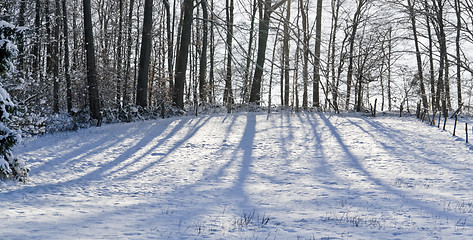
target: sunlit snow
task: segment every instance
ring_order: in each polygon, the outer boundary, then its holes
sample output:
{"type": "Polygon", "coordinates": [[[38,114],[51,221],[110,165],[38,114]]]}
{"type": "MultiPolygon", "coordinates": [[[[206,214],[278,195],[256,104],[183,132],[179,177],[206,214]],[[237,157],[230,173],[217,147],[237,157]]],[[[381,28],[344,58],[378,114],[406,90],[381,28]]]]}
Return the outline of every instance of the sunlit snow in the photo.
{"type": "Polygon", "coordinates": [[[5,239],[435,239],[473,239],[473,150],[463,139],[409,117],[381,116],[375,118],[359,115],[336,115],[317,113],[275,113],[270,115],[259,113],[186,117],[106,126],[27,139],[14,150],[15,154],[26,160],[31,169],[30,180],[26,185],[8,182],[0,183],[0,238],[5,239]]]}

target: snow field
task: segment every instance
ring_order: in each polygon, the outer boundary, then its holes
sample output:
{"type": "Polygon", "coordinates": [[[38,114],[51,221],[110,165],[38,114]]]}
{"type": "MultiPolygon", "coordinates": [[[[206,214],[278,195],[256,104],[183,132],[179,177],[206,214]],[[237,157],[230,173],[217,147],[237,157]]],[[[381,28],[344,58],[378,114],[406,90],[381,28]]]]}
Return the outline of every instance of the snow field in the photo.
{"type": "Polygon", "coordinates": [[[313,113],[292,114],[284,112],[269,115],[257,113],[176,118],[126,124],[116,124],[74,132],[53,134],[25,140],[23,144],[15,148],[15,154],[27,161],[31,169],[30,181],[26,184],[0,183],[0,237],[7,239],[414,239],[473,239],[473,173],[472,169],[473,151],[457,137],[409,117],[381,116],[374,118],[357,115],[336,115],[313,113]]]}

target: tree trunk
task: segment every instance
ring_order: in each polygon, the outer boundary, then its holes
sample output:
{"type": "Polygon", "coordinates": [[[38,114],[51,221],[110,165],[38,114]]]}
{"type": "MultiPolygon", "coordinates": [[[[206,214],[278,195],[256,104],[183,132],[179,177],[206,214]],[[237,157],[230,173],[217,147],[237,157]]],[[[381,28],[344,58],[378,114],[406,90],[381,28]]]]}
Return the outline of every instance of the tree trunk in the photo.
{"type": "Polygon", "coordinates": [[[290,37],[289,26],[291,19],[290,20],[291,6],[291,0],[288,0],[287,3],[286,13],[286,17],[284,21],[284,37],[283,42],[284,64],[284,83],[280,83],[285,85],[284,86],[284,106],[288,106],[289,104],[290,82],[289,78],[290,72],[290,50],[289,45],[290,37]]]}
{"type": "Polygon", "coordinates": [[[303,69],[302,73],[303,83],[303,97],[302,106],[304,110],[308,109],[308,74],[309,52],[309,40],[308,23],[308,15],[307,17],[308,10],[307,8],[309,1],[307,1],[299,0],[299,8],[301,13],[303,30],[304,39],[303,40],[303,69]],[[306,2],[306,4],[303,3],[306,2]]]}
{"type": "Polygon", "coordinates": [[[123,104],[124,106],[128,105],[130,98],[129,100],[128,93],[128,79],[131,78],[130,74],[131,70],[131,66],[132,44],[132,26],[133,26],[132,22],[133,14],[134,0],[130,0],[128,16],[127,23],[128,24],[127,29],[127,47],[126,58],[125,75],[123,87],[123,104]]]}
{"type": "Polygon", "coordinates": [[[361,16],[361,12],[367,0],[357,0],[357,8],[355,14],[354,13],[351,29],[352,27],[351,32],[349,40],[349,63],[347,73],[347,88],[346,105],[345,107],[347,111],[349,108],[351,92],[351,88],[353,76],[353,68],[354,68],[353,64],[354,56],[354,47],[356,35],[357,30],[361,16]]]}
{"type": "Polygon", "coordinates": [[[417,67],[417,77],[419,81],[421,93],[421,96],[423,104],[424,110],[428,110],[428,102],[426,93],[425,88],[423,70],[423,66],[419,44],[417,33],[417,30],[415,16],[415,12],[414,8],[415,4],[415,0],[408,0],[408,5],[411,24],[412,27],[415,46],[416,53],[417,67]]]}
{"type": "Polygon", "coordinates": [[[188,59],[189,51],[189,47],[191,35],[191,30],[193,18],[193,0],[183,0],[184,7],[183,5],[184,16],[182,22],[182,27],[180,35],[180,43],[177,57],[175,75],[175,86],[173,99],[175,104],[181,109],[184,109],[184,90],[186,78],[187,63],[188,59]]]}
{"type": "Polygon", "coordinates": [[[57,0],[55,2],[55,16],[54,37],[54,41],[52,61],[53,65],[54,73],[53,78],[54,76],[53,93],[53,112],[58,113],[59,113],[60,109],[59,102],[59,93],[60,89],[59,76],[59,56],[60,28],[60,18],[61,20],[60,2],[61,1],[57,0]]]}
{"type": "Polygon", "coordinates": [[[91,11],[91,7],[90,0],[83,0],[84,22],[84,28],[85,40],[87,59],[87,78],[88,82],[89,104],[92,118],[98,121],[97,125],[100,126],[102,118],[101,115],[100,103],[98,87],[97,74],[96,68],[95,53],[94,41],[92,20],[91,11]]]}
{"type": "Polygon", "coordinates": [[[256,67],[253,79],[253,82],[250,95],[250,103],[254,103],[258,105],[260,104],[261,96],[261,87],[262,77],[264,69],[264,64],[269,30],[270,16],[273,10],[277,8],[283,4],[286,0],[281,0],[278,4],[272,5],[270,0],[264,0],[264,16],[260,19],[259,24],[259,30],[258,49],[256,63],[256,67]]]}
{"type": "Polygon", "coordinates": [[[117,47],[117,51],[116,68],[115,66],[116,72],[116,82],[117,86],[116,93],[116,101],[117,109],[121,110],[122,104],[122,80],[123,75],[122,68],[122,61],[123,45],[122,41],[123,31],[123,0],[119,0],[119,24],[118,28],[117,47]]]}
{"type": "Polygon", "coordinates": [[[448,83],[445,80],[445,69],[447,57],[446,37],[444,29],[443,12],[443,5],[442,0],[434,0],[432,1],[435,13],[435,19],[431,22],[435,25],[436,23],[435,29],[440,49],[440,56],[439,71],[437,91],[437,106],[440,110],[440,103],[442,103],[442,109],[445,118],[448,115],[447,110],[446,87],[444,85],[448,83]]]}
{"type": "Polygon", "coordinates": [[[207,86],[206,81],[207,59],[208,37],[208,15],[207,2],[206,0],[202,0],[201,2],[203,17],[203,26],[202,47],[199,67],[199,95],[201,102],[206,102],[207,100],[207,86]]]}
{"type": "MultiPolygon", "coordinates": [[[[171,26],[171,16],[170,5],[168,0],[163,0],[165,6],[166,14],[166,23],[167,43],[167,61],[167,65],[169,77],[168,81],[169,83],[169,88],[173,90],[173,37],[173,30],[171,26]]],[[[205,3],[206,5],[206,1],[202,1],[203,6],[205,3]]]]}
{"type": "Polygon", "coordinates": [[[72,88],[70,72],[69,40],[68,29],[67,7],[66,0],[62,0],[63,14],[63,23],[64,45],[64,69],[65,73],[66,89],[66,95],[67,109],[68,113],[71,113],[72,109],[72,88]]]}
{"type": "Polygon", "coordinates": [[[268,113],[272,112],[271,111],[272,99],[272,89],[273,77],[274,69],[277,43],[278,43],[279,32],[280,26],[278,25],[277,31],[274,40],[274,45],[273,45],[271,70],[270,74],[269,85],[268,104],[268,113]]]}
{"type": "MultiPolygon", "coordinates": [[[[210,103],[214,103],[215,99],[215,86],[214,82],[215,76],[214,78],[215,60],[215,52],[216,46],[215,42],[214,25],[214,15],[215,14],[211,14],[210,35],[210,58],[209,65],[210,63],[209,70],[209,92],[208,90],[209,95],[208,97],[210,103]]],[[[214,2],[215,1],[211,0],[211,12],[213,13],[214,9],[214,2]]]]}
{"type": "Polygon", "coordinates": [[[148,103],[147,99],[148,93],[148,78],[150,62],[150,56],[152,48],[152,43],[151,39],[152,31],[152,18],[153,0],[145,0],[143,28],[141,49],[140,56],[139,70],[138,74],[137,87],[136,104],[142,107],[147,107],[148,103]]]}
{"type": "Polygon", "coordinates": [[[454,0],[454,6],[457,20],[456,29],[456,36],[455,40],[456,48],[456,67],[457,95],[457,103],[459,108],[462,104],[463,100],[462,99],[462,92],[461,71],[461,51],[460,47],[461,33],[462,24],[461,23],[461,17],[460,0],[454,0]]]}
{"type": "MultiPolygon", "coordinates": [[[[336,54],[335,56],[336,46],[336,38],[338,26],[339,11],[341,3],[337,0],[331,0],[332,17],[331,28],[330,36],[329,47],[331,47],[330,65],[332,77],[332,100],[335,112],[339,113],[338,100],[338,87],[339,77],[336,76],[335,60],[336,54]]],[[[342,53],[339,58],[342,59],[342,53]]],[[[343,46],[341,50],[343,53],[343,46]]]]}
{"type": "MultiPolygon", "coordinates": [[[[435,114],[439,109],[437,106],[437,101],[435,89],[435,78],[434,69],[433,48],[433,41],[430,22],[431,22],[429,14],[426,14],[426,24],[428,39],[429,45],[428,43],[429,61],[430,72],[429,70],[430,75],[431,97],[431,101],[433,114],[435,114]]],[[[425,10],[428,11],[427,4],[427,0],[425,0],[424,4],[425,6],[425,10]]]]}
{"type": "Polygon", "coordinates": [[[250,75],[251,58],[252,58],[254,35],[254,28],[257,10],[258,10],[257,4],[257,0],[253,1],[252,9],[252,13],[251,17],[250,26],[249,41],[247,54],[246,59],[245,75],[244,79],[243,90],[242,98],[244,103],[248,102],[249,98],[248,100],[249,86],[251,85],[249,77],[250,75]]]}
{"type": "Polygon", "coordinates": [[[317,6],[316,27],[316,34],[315,51],[314,72],[313,95],[313,107],[315,108],[319,108],[320,106],[319,86],[320,80],[320,62],[321,64],[320,57],[321,40],[322,34],[321,36],[322,18],[322,0],[317,0],[317,6]]]}
{"type": "Polygon", "coordinates": [[[234,0],[226,0],[226,14],[227,30],[226,39],[227,53],[226,76],[225,86],[224,93],[224,101],[230,109],[232,104],[234,103],[232,87],[232,59],[233,55],[232,51],[233,35],[233,23],[234,15],[233,17],[234,4],[234,0]]]}
{"type": "MultiPolygon", "coordinates": [[[[19,60],[19,64],[18,68],[22,71],[19,72],[24,75],[27,70],[25,67],[25,58],[27,54],[25,52],[25,44],[24,40],[20,40],[18,44],[18,50],[19,54],[18,58],[19,60]]],[[[20,0],[20,5],[19,14],[18,25],[21,26],[25,26],[25,20],[26,4],[26,0],[20,0]]]]}
{"type": "Polygon", "coordinates": [[[38,74],[36,77],[40,78],[41,72],[40,68],[41,58],[41,38],[40,34],[41,22],[41,2],[40,0],[36,0],[35,5],[35,42],[33,47],[34,61],[34,71],[38,74]]]}

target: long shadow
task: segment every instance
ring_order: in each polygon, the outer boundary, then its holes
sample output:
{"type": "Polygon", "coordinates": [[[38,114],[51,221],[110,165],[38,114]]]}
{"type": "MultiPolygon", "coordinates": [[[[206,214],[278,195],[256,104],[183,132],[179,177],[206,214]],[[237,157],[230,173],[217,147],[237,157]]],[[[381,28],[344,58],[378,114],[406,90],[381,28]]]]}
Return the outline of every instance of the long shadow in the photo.
{"type": "Polygon", "coordinates": [[[332,169],[326,158],[329,157],[325,155],[324,150],[323,141],[321,137],[321,134],[317,128],[320,124],[314,114],[306,114],[306,119],[311,127],[312,133],[314,137],[315,142],[314,146],[315,150],[314,155],[316,156],[313,158],[317,159],[317,163],[313,163],[319,166],[315,169],[314,176],[320,176],[322,173],[326,179],[330,179],[330,181],[341,181],[334,173],[331,169],[332,169]]]}
{"type": "MultiPolygon", "coordinates": [[[[137,170],[131,172],[122,177],[117,179],[128,179],[132,177],[136,176],[148,170],[154,166],[159,163],[170,154],[177,150],[186,142],[190,139],[208,122],[210,118],[206,117],[204,121],[203,118],[199,118],[192,128],[182,139],[178,141],[165,153],[159,158],[149,163],[137,170]]],[[[175,128],[174,131],[165,138],[161,140],[154,146],[140,157],[138,157],[134,163],[136,163],[152,152],[156,150],[159,146],[176,133],[179,128],[175,128]]],[[[124,166],[122,169],[126,168],[128,166],[124,166]]],[[[130,164],[127,165],[130,166],[130,164]]]]}
{"type": "Polygon", "coordinates": [[[323,114],[319,114],[320,117],[328,127],[333,137],[335,138],[347,157],[351,162],[354,168],[361,172],[365,177],[376,185],[386,190],[386,192],[397,196],[401,199],[407,199],[406,204],[412,205],[430,213],[435,213],[436,216],[445,216],[449,219],[459,219],[460,216],[453,214],[449,212],[442,211],[433,207],[429,206],[425,203],[417,200],[418,199],[407,198],[404,192],[393,188],[382,181],[382,180],[375,177],[367,170],[363,167],[358,158],[350,151],[335,127],[331,123],[323,114]]]}
{"type": "Polygon", "coordinates": [[[251,173],[250,167],[253,161],[252,156],[255,135],[256,129],[256,116],[252,114],[247,116],[247,121],[243,136],[234,154],[234,159],[236,159],[239,150],[243,150],[243,154],[242,158],[241,165],[236,181],[233,187],[229,190],[230,194],[234,194],[241,198],[240,203],[240,207],[245,210],[249,205],[248,201],[248,197],[244,189],[245,184],[248,179],[248,177],[251,173]]]}
{"type": "MultiPolygon", "coordinates": [[[[99,138],[94,141],[88,142],[76,149],[63,155],[55,156],[55,158],[49,161],[43,163],[41,166],[31,169],[31,176],[38,174],[45,170],[52,171],[59,168],[64,167],[64,165],[71,164],[78,162],[91,156],[98,152],[105,150],[121,142],[126,138],[130,137],[134,132],[142,132],[143,130],[138,131],[137,129],[130,130],[123,134],[118,137],[113,134],[115,133],[105,133],[99,138]]],[[[76,136],[75,140],[84,141],[84,139],[78,139],[76,136]]],[[[153,127],[147,127],[148,130],[153,127]]],[[[147,130],[143,131],[147,133],[147,130]]]]}
{"type": "MultiPolygon", "coordinates": [[[[416,147],[412,145],[405,141],[401,141],[398,139],[404,139],[405,135],[402,131],[393,129],[376,122],[361,118],[365,122],[378,131],[375,132],[383,134],[386,138],[394,142],[394,144],[403,150],[403,152],[407,152],[418,151],[424,153],[429,156],[436,156],[439,158],[443,158],[438,154],[445,154],[441,152],[426,152],[424,148],[416,147]]],[[[384,141],[378,140],[380,137],[375,135],[358,124],[350,120],[349,121],[355,126],[356,126],[365,133],[369,135],[379,143],[381,144],[386,151],[390,152],[395,155],[399,155],[401,153],[392,147],[387,145],[384,141]]],[[[433,165],[437,165],[455,172],[465,170],[463,169],[455,168],[450,165],[445,164],[445,162],[435,161],[434,159],[425,157],[420,155],[416,155],[416,159],[422,159],[426,163],[433,165]]],[[[448,156],[443,157],[449,157],[448,156]]]]}
{"type": "MultiPolygon", "coordinates": [[[[227,144],[228,140],[236,121],[238,117],[238,115],[232,115],[232,119],[229,125],[226,130],[224,138],[222,141],[222,145],[220,149],[217,153],[217,155],[222,156],[223,156],[224,152],[228,151],[229,150],[225,148],[231,146],[227,144]]],[[[216,173],[209,174],[209,179],[220,179],[223,175],[226,170],[234,163],[233,159],[230,161],[228,161],[216,171],[214,172],[216,173]]],[[[230,116],[225,116],[225,117],[222,122],[222,123],[226,121],[229,117],[230,116]]]]}
{"type": "MultiPolygon", "coordinates": [[[[103,173],[109,170],[118,164],[124,161],[131,155],[141,148],[147,145],[154,139],[160,135],[165,131],[166,127],[158,124],[153,128],[149,129],[143,137],[135,144],[129,148],[127,150],[114,160],[110,162],[101,165],[96,169],[81,176],[77,178],[61,182],[31,186],[28,186],[4,193],[0,193],[0,196],[10,194],[16,192],[32,192],[42,190],[47,192],[51,192],[64,187],[72,186],[78,183],[89,185],[93,183],[94,181],[102,179],[105,177],[103,173]]],[[[186,121],[182,120],[180,125],[176,126],[176,128],[182,127],[186,121]]]]}

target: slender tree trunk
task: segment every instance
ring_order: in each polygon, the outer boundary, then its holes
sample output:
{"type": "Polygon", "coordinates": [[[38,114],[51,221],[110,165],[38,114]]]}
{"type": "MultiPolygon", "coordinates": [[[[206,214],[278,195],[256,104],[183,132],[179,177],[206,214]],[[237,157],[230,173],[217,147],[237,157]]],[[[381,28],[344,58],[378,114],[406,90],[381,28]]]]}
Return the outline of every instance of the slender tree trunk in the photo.
{"type": "MultiPolygon", "coordinates": [[[[139,54],[134,54],[134,62],[133,67],[134,65],[133,78],[133,84],[132,93],[133,91],[132,100],[136,102],[137,84],[138,72],[138,60],[139,54]]],[[[140,34],[142,34],[140,31],[140,18],[137,18],[136,31],[137,31],[135,41],[135,53],[138,53],[140,50],[139,38],[140,34]]],[[[140,16],[140,10],[142,2],[143,1],[137,1],[138,5],[136,8],[136,16],[140,16]]]]}
{"type": "Polygon", "coordinates": [[[132,46],[132,42],[133,40],[132,35],[132,31],[133,23],[132,25],[133,14],[134,0],[130,0],[127,24],[128,24],[127,29],[127,47],[126,60],[125,73],[123,93],[123,106],[127,106],[130,100],[128,94],[128,81],[131,77],[130,73],[131,71],[131,64],[132,46]]]}
{"type": "MultiPolygon", "coordinates": [[[[331,49],[330,62],[332,77],[332,99],[334,107],[335,112],[339,112],[338,101],[338,87],[339,77],[336,76],[335,60],[336,56],[335,54],[336,48],[336,38],[338,27],[338,22],[340,5],[341,5],[339,1],[337,0],[332,0],[331,2],[332,16],[331,28],[329,46],[330,44],[331,49]]],[[[342,59],[343,58],[341,53],[340,58],[342,59]]],[[[343,47],[342,50],[341,52],[343,52],[343,47]]]]}
{"type": "MultiPolygon", "coordinates": [[[[214,79],[215,79],[214,75],[215,63],[215,51],[216,47],[215,43],[214,24],[214,16],[215,15],[211,14],[210,35],[210,60],[209,65],[210,63],[209,70],[209,92],[208,90],[209,96],[209,101],[210,103],[214,103],[215,93],[214,79]]],[[[213,13],[214,9],[214,2],[215,1],[211,0],[211,13],[213,13]]]]}
{"type": "Polygon", "coordinates": [[[443,5],[442,0],[434,0],[432,1],[436,17],[432,23],[437,25],[435,29],[436,30],[437,38],[439,42],[440,49],[440,56],[439,71],[437,91],[437,106],[440,110],[440,103],[442,103],[442,108],[444,116],[447,116],[447,101],[446,94],[448,94],[446,91],[445,71],[447,56],[446,38],[444,29],[443,12],[443,5]]]}
{"type": "Polygon", "coordinates": [[[60,20],[62,16],[61,15],[60,6],[60,2],[61,1],[57,0],[55,2],[55,16],[54,37],[53,54],[52,59],[54,76],[53,93],[53,111],[58,114],[60,110],[59,101],[60,82],[59,81],[59,53],[60,31],[60,20]]]}
{"type": "MultiPolygon", "coordinates": [[[[25,58],[27,54],[25,52],[25,45],[24,40],[20,40],[18,46],[18,51],[20,55],[18,56],[19,60],[19,65],[18,67],[23,71],[19,72],[24,75],[27,70],[25,67],[25,58]]],[[[20,4],[18,24],[20,26],[25,26],[25,20],[26,4],[26,0],[20,0],[20,4]]]]}
{"type": "Polygon", "coordinates": [[[122,80],[123,76],[122,65],[123,42],[122,44],[123,28],[123,8],[124,8],[123,4],[123,0],[119,0],[119,21],[118,32],[117,47],[117,51],[116,68],[115,66],[116,72],[116,82],[117,86],[116,93],[116,101],[117,109],[121,109],[122,105],[122,80]]]}
{"type": "Polygon", "coordinates": [[[40,78],[41,74],[40,66],[41,60],[41,38],[40,34],[41,22],[41,2],[40,0],[36,0],[35,3],[35,38],[35,42],[33,46],[33,53],[35,57],[34,60],[34,70],[37,74],[36,78],[37,77],[40,78]]]}
{"type": "Polygon", "coordinates": [[[304,110],[308,109],[308,74],[309,52],[309,40],[308,23],[308,15],[307,17],[308,10],[307,8],[309,1],[307,1],[299,0],[299,8],[301,13],[303,30],[304,39],[303,40],[303,70],[302,74],[303,82],[303,101],[302,106],[304,110]]]}
{"type": "Polygon", "coordinates": [[[247,54],[246,59],[245,75],[244,79],[243,90],[242,98],[244,103],[248,102],[249,98],[248,100],[249,86],[251,85],[249,77],[250,75],[251,58],[252,58],[254,35],[254,28],[257,10],[258,10],[257,4],[257,0],[254,0],[253,3],[252,7],[252,11],[249,36],[249,41],[247,54]]]}
{"type": "Polygon", "coordinates": [[[286,13],[286,17],[284,21],[284,37],[283,42],[284,64],[284,106],[289,106],[290,81],[289,77],[290,73],[290,50],[289,46],[290,36],[290,31],[289,26],[291,19],[290,20],[291,6],[291,0],[288,0],[287,3],[286,13]]]}
{"type": "Polygon", "coordinates": [[[68,24],[67,11],[67,7],[66,0],[62,0],[63,14],[63,23],[64,45],[64,67],[66,86],[66,94],[67,110],[70,114],[72,110],[72,88],[70,72],[69,40],[68,29],[69,28],[68,24]]]}
{"type": "Polygon", "coordinates": [[[461,21],[461,17],[460,0],[454,0],[454,6],[457,20],[456,29],[456,36],[455,40],[456,48],[456,67],[457,95],[457,101],[458,107],[461,106],[462,102],[463,102],[462,97],[462,91],[461,70],[461,49],[460,45],[461,35],[461,30],[462,26],[461,21]]]}
{"type": "Polygon", "coordinates": [[[276,53],[276,49],[278,41],[280,25],[278,25],[277,31],[274,40],[272,55],[271,73],[270,74],[269,85],[268,104],[268,113],[272,112],[271,111],[272,101],[272,86],[273,80],[274,66],[276,53]]]}
{"type": "Polygon", "coordinates": [[[184,16],[182,22],[182,27],[180,35],[180,42],[179,49],[177,57],[175,77],[175,85],[174,94],[173,98],[174,102],[179,108],[184,109],[184,90],[186,78],[187,63],[188,59],[191,34],[191,30],[193,18],[193,0],[183,0],[184,8],[183,6],[184,16]]]}
{"type": "Polygon", "coordinates": [[[415,46],[416,53],[417,67],[417,77],[419,81],[421,93],[421,96],[423,104],[424,110],[428,110],[428,102],[426,93],[425,88],[423,70],[423,66],[420,49],[419,46],[419,42],[417,34],[417,29],[416,25],[415,12],[414,5],[415,7],[415,0],[408,0],[408,5],[410,17],[411,25],[412,27],[415,46]]]}
{"type": "Polygon", "coordinates": [[[101,118],[100,100],[99,96],[97,76],[95,56],[95,52],[93,30],[90,0],[83,0],[84,22],[84,29],[87,58],[87,77],[88,83],[89,101],[89,105],[91,113],[91,118],[98,120],[98,127],[101,123],[102,117],[101,118]]]}
{"type": "Polygon", "coordinates": [[[233,23],[234,15],[233,17],[234,4],[234,0],[226,0],[226,12],[227,30],[226,39],[227,53],[226,76],[225,86],[224,93],[224,101],[228,106],[230,110],[233,103],[234,103],[232,87],[232,59],[233,55],[232,51],[233,39],[233,23]]]}
{"type": "MultiPolygon", "coordinates": [[[[300,112],[299,95],[299,85],[298,81],[299,77],[299,71],[295,69],[293,78],[293,99],[292,101],[293,109],[295,105],[295,110],[296,112],[300,112]]],[[[300,63],[300,47],[297,47],[295,52],[295,56],[294,57],[295,61],[294,65],[299,67],[300,63]]],[[[301,40],[300,42],[301,36],[301,32],[299,27],[297,30],[297,46],[301,46],[301,40]]],[[[299,16],[298,16],[296,21],[297,22],[299,22],[299,16]]]]}
{"type": "Polygon", "coordinates": [[[313,107],[315,108],[319,108],[320,106],[319,86],[320,80],[320,62],[321,64],[320,57],[321,40],[322,34],[321,30],[322,24],[322,0],[317,0],[317,6],[316,27],[316,34],[315,51],[314,72],[313,95],[313,107]]]}
{"type": "MultiPolygon", "coordinates": [[[[171,26],[171,14],[169,0],[163,0],[165,6],[166,14],[166,23],[167,43],[167,65],[169,77],[169,81],[168,79],[170,89],[173,89],[173,50],[174,52],[173,43],[174,45],[173,38],[173,30],[171,26]]],[[[206,1],[202,1],[202,5],[206,4],[206,1]]]]}
{"type": "Polygon", "coordinates": [[[264,69],[265,53],[266,49],[268,36],[269,32],[269,27],[271,11],[271,0],[265,0],[264,5],[264,16],[259,22],[259,27],[258,50],[255,71],[250,96],[250,103],[255,103],[258,105],[260,104],[261,96],[261,85],[262,77],[264,69]]]}
{"type": "Polygon", "coordinates": [[[445,91],[446,101],[447,111],[452,109],[451,101],[450,86],[450,80],[449,73],[450,63],[448,60],[448,53],[446,53],[445,56],[445,77],[444,75],[445,91]]]}
{"type": "Polygon", "coordinates": [[[138,74],[137,87],[136,104],[142,107],[147,107],[148,103],[147,99],[148,93],[148,78],[150,62],[150,55],[152,48],[152,43],[151,39],[152,31],[152,18],[153,0],[145,0],[143,28],[141,49],[140,56],[139,70],[138,74]]]}
{"type": "Polygon", "coordinates": [[[207,59],[208,37],[208,15],[207,2],[206,0],[202,0],[201,2],[203,17],[203,26],[202,47],[200,60],[199,79],[199,89],[200,99],[203,103],[207,101],[207,86],[206,81],[207,59]]]}
{"type": "MultiPolygon", "coordinates": [[[[433,114],[434,114],[440,109],[437,107],[437,103],[438,99],[436,98],[435,83],[434,65],[433,50],[433,41],[430,22],[431,22],[429,14],[426,14],[426,24],[428,39],[428,43],[429,62],[430,72],[429,70],[430,76],[431,100],[433,114]]],[[[427,3],[427,0],[425,0],[425,9],[428,13],[427,3]]]]}
{"type": "Polygon", "coordinates": [[[250,103],[255,103],[259,105],[261,98],[261,87],[262,77],[264,69],[264,65],[267,43],[269,32],[270,16],[272,12],[283,4],[287,0],[282,0],[276,4],[272,5],[271,0],[264,0],[264,14],[263,18],[260,18],[259,25],[259,29],[258,50],[256,62],[256,67],[254,75],[253,82],[250,95],[250,103]]]}
{"type": "Polygon", "coordinates": [[[354,13],[351,29],[352,27],[349,42],[349,63],[347,73],[347,88],[346,105],[345,107],[347,111],[349,108],[351,94],[351,90],[353,77],[353,71],[354,65],[353,67],[354,53],[354,47],[357,29],[358,27],[361,15],[361,12],[367,0],[357,0],[357,8],[355,14],[354,13]]]}

